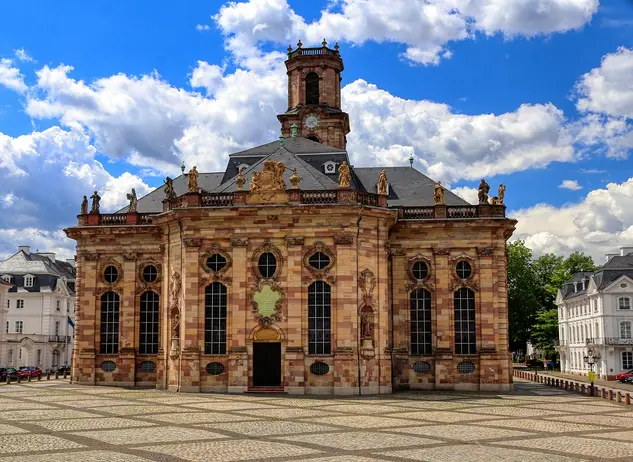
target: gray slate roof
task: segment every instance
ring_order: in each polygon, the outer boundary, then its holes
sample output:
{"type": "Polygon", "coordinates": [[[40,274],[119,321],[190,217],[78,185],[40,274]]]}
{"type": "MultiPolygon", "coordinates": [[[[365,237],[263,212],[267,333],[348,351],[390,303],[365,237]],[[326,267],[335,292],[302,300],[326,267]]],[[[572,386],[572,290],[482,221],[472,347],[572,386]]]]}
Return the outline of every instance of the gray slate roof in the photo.
{"type": "Polygon", "coordinates": [[[59,277],[65,277],[67,281],[67,285],[70,293],[74,295],[75,287],[76,270],[74,266],[67,262],[59,260],[53,261],[46,256],[35,253],[27,253],[20,249],[18,252],[4,261],[0,262],[0,274],[11,274],[13,287],[9,289],[9,292],[17,292],[19,287],[21,291],[34,292],[40,292],[42,287],[49,287],[52,291],[56,288],[59,277]],[[33,287],[24,287],[24,276],[27,274],[34,275],[34,280],[33,287]],[[25,264],[22,258],[27,261],[25,264]]]}
{"type": "MultiPolygon", "coordinates": [[[[283,139],[283,145],[285,149],[294,154],[334,153],[346,153],[346,151],[320,143],[298,136],[296,137],[291,137],[283,139]]],[[[269,155],[270,154],[278,149],[282,143],[278,140],[263,145],[251,148],[247,150],[231,154],[229,157],[236,157],[256,155],[261,156],[269,155]]]]}
{"type": "Polygon", "coordinates": [[[595,272],[579,272],[574,274],[570,280],[566,281],[561,289],[563,299],[569,299],[578,297],[586,294],[585,288],[574,293],[574,284],[581,281],[586,278],[592,278],[598,290],[604,289],[624,275],[633,279],[633,252],[623,256],[614,256],[611,259],[595,272]]]}

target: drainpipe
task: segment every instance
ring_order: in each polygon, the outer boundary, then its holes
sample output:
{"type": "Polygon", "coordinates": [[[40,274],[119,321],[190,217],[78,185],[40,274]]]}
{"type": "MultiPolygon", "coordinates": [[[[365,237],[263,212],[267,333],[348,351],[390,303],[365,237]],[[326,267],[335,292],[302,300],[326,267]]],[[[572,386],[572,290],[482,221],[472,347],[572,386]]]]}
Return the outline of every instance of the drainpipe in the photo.
{"type": "Polygon", "coordinates": [[[356,300],[356,304],[357,330],[357,366],[358,382],[359,396],[362,395],[361,382],[361,366],[360,343],[360,326],[358,322],[359,296],[358,278],[359,270],[359,242],[360,224],[362,220],[362,215],[359,215],[356,226],[357,226],[356,247],[356,275],[357,279],[356,300]]]}

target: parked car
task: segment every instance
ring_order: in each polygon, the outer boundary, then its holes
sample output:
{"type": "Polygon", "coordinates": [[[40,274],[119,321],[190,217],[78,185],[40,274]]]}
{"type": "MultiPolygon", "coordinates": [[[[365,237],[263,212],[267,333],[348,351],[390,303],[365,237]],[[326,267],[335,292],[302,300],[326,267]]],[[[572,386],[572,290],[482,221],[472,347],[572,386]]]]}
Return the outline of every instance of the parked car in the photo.
{"type": "Polygon", "coordinates": [[[37,378],[42,376],[42,372],[40,368],[39,367],[35,367],[29,366],[31,367],[24,367],[20,368],[19,373],[19,375],[23,378],[28,378],[29,375],[33,378],[37,378]]]}
{"type": "Polygon", "coordinates": [[[625,372],[622,372],[616,375],[616,380],[622,382],[624,382],[628,377],[632,377],[633,375],[633,369],[631,369],[625,372]]]}
{"type": "Polygon", "coordinates": [[[7,375],[9,375],[11,380],[17,380],[18,378],[19,372],[17,369],[10,367],[6,368],[0,368],[0,381],[6,381],[7,375]]]}
{"type": "Polygon", "coordinates": [[[633,375],[628,376],[630,377],[625,378],[622,382],[623,383],[629,384],[633,384],[633,375]]]}

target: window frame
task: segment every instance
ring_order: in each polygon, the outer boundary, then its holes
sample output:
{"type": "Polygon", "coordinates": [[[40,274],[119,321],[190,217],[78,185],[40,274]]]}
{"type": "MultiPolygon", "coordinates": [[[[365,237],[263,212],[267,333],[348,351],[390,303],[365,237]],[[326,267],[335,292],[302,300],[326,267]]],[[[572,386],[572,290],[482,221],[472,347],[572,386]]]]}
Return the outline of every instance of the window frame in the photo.
{"type": "Polygon", "coordinates": [[[629,339],[633,338],[632,325],[631,321],[625,320],[619,322],[619,329],[620,339],[629,339]]]}
{"type": "Polygon", "coordinates": [[[24,309],[25,304],[25,300],[23,299],[16,299],[16,309],[24,309]]]}
{"type": "Polygon", "coordinates": [[[28,288],[32,288],[34,285],[35,277],[30,275],[25,275],[24,278],[24,287],[28,288]]]}
{"type": "Polygon", "coordinates": [[[14,325],[15,327],[15,333],[22,334],[23,334],[23,330],[24,324],[23,320],[16,320],[14,325]]]}
{"type": "Polygon", "coordinates": [[[456,355],[472,355],[477,353],[476,299],[476,294],[472,289],[465,287],[460,287],[453,293],[454,307],[454,342],[456,355]],[[463,336],[467,337],[465,342],[463,336]],[[464,328],[465,324],[468,327],[464,328]]]}
{"type": "Polygon", "coordinates": [[[633,369],[633,352],[627,351],[621,351],[622,370],[626,370],[633,369]],[[627,356],[626,362],[625,360],[625,356],[627,356]],[[628,366],[626,365],[628,362],[628,366]]]}
{"type": "Polygon", "coordinates": [[[120,297],[115,291],[108,291],[103,294],[100,299],[101,303],[100,324],[100,343],[99,350],[100,354],[119,354],[120,326],[120,297]]]}
{"type": "Polygon", "coordinates": [[[139,311],[140,315],[139,324],[139,344],[138,348],[139,355],[154,355],[158,353],[159,344],[160,320],[160,295],[154,291],[149,290],[142,293],[139,299],[139,311]]]}
{"type": "Polygon", "coordinates": [[[225,355],[227,351],[227,331],[228,291],[225,285],[217,281],[210,284],[205,287],[204,315],[204,354],[211,355],[225,355]]]}
{"type": "Polygon", "coordinates": [[[409,318],[410,335],[409,335],[411,355],[423,355],[427,356],[432,354],[432,334],[433,330],[432,325],[432,296],[429,290],[422,288],[417,288],[409,293],[410,304],[409,318]],[[423,341],[419,341],[422,336],[423,341]],[[419,318],[422,313],[422,319],[419,318]]]}
{"type": "Polygon", "coordinates": [[[332,292],[331,285],[324,281],[320,280],[315,280],[308,287],[308,355],[326,355],[328,356],[332,354],[332,292]]]}
{"type": "Polygon", "coordinates": [[[305,105],[320,105],[320,94],[321,76],[316,72],[312,71],[307,73],[304,79],[305,89],[305,105]],[[316,103],[314,98],[316,97],[316,103]]]}
{"type": "Polygon", "coordinates": [[[262,279],[274,279],[279,269],[278,261],[277,257],[275,253],[266,251],[260,254],[257,259],[257,271],[260,275],[262,279]],[[261,261],[263,257],[269,255],[274,259],[274,269],[271,275],[265,275],[262,271],[262,266],[267,269],[272,266],[268,260],[263,266],[261,261]]]}
{"type": "Polygon", "coordinates": [[[618,302],[618,310],[626,310],[630,311],[631,309],[631,302],[630,297],[626,296],[621,296],[617,298],[618,302]],[[626,301],[626,307],[623,307],[622,301],[626,301]]]}

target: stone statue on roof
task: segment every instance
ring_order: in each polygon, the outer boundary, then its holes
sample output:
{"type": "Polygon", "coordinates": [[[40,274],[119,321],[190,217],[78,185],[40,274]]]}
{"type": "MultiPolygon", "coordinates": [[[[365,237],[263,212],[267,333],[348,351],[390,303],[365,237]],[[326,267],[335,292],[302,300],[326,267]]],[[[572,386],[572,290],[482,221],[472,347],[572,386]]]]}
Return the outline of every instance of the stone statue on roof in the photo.
{"type": "Polygon", "coordinates": [[[502,184],[500,184],[498,190],[498,199],[497,203],[500,205],[504,205],[504,201],[506,186],[502,184]]]}
{"type": "Polygon", "coordinates": [[[339,178],[338,176],[339,184],[339,188],[349,188],[351,176],[350,172],[350,168],[345,160],[339,167],[339,178]]]}
{"type": "Polygon", "coordinates": [[[199,192],[198,181],[198,177],[199,175],[196,166],[195,166],[189,171],[188,176],[188,192],[199,192]]]}
{"type": "Polygon", "coordinates": [[[436,205],[444,205],[444,189],[441,185],[441,181],[437,181],[434,188],[434,201],[436,205]]]}
{"type": "Polygon", "coordinates": [[[128,213],[135,213],[137,210],[137,202],[138,202],[136,193],[134,188],[133,187],[131,193],[128,193],[126,197],[130,201],[128,211],[128,213]]]}
{"type": "Polygon", "coordinates": [[[88,201],[87,196],[84,195],[83,198],[81,205],[81,215],[85,215],[88,214],[88,201]]]}
{"type": "Polygon", "coordinates": [[[488,203],[488,195],[490,188],[490,187],[484,179],[482,179],[480,184],[478,188],[478,199],[480,204],[483,203],[488,203]]]}
{"type": "Polygon", "coordinates": [[[238,168],[238,174],[236,179],[237,191],[242,191],[244,185],[246,181],[243,175],[243,167],[238,168]]]}
{"type": "Polygon", "coordinates": [[[99,214],[100,212],[100,201],[101,197],[96,190],[90,198],[92,199],[92,203],[91,212],[89,213],[99,214]]]}
{"type": "Polygon", "coordinates": [[[176,197],[176,194],[173,185],[173,181],[168,175],[165,180],[165,186],[164,190],[166,197],[167,200],[172,199],[176,197]]]}
{"type": "Polygon", "coordinates": [[[301,178],[297,173],[297,169],[295,168],[293,168],[293,174],[290,178],[291,185],[292,189],[298,189],[301,178]]]}
{"type": "Polygon", "coordinates": [[[378,182],[378,194],[381,195],[387,195],[387,186],[388,184],[387,179],[387,175],[385,169],[384,169],[380,172],[378,182]]]}

